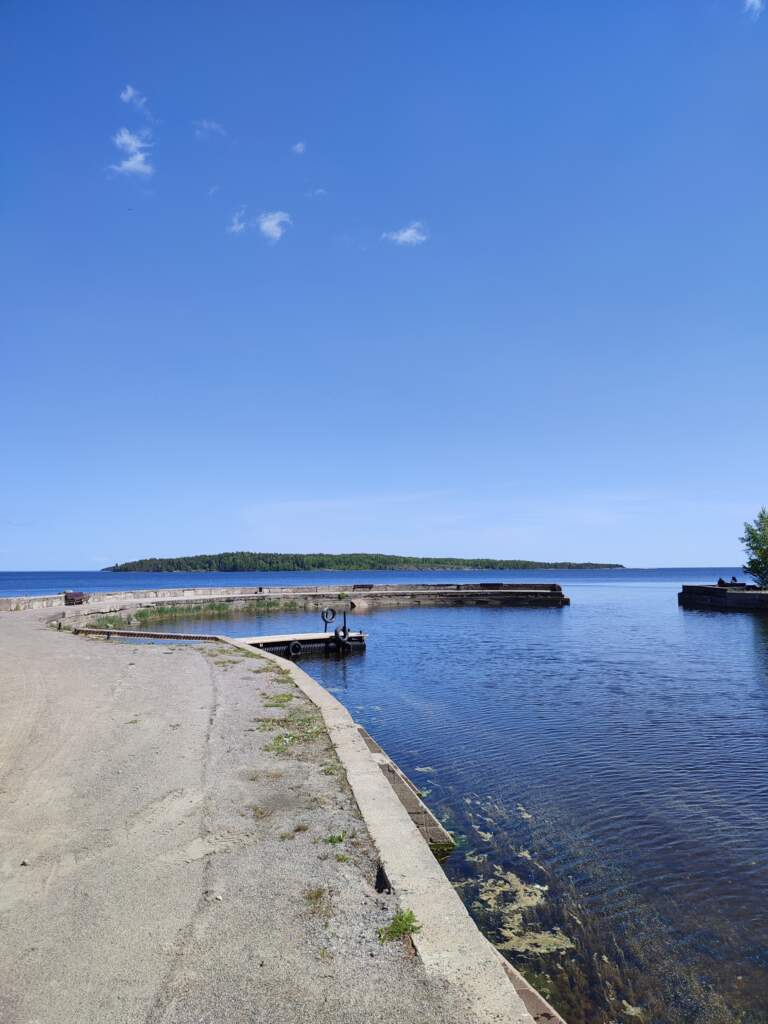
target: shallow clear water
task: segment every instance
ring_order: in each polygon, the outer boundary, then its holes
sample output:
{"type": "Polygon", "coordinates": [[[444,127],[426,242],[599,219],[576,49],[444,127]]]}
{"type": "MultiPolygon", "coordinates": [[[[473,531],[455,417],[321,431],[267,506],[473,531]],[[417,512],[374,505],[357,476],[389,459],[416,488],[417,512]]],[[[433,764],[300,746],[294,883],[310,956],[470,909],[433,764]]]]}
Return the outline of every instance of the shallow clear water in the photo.
{"type": "MultiPolygon", "coordinates": [[[[369,633],[368,652],[343,660],[307,658],[304,667],[334,693],[427,793],[427,801],[461,838],[445,869],[482,927],[512,961],[544,989],[571,1024],[631,1020],[637,1007],[649,1022],[768,1021],[768,619],[755,615],[681,611],[675,603],[679,582],[716,579],[720,569],[555,574],[573,600],[567,609],[415,608],[375,612],[353,620],[369,633]]],[[[216,631],[239,635],[319,627],[318,613],[271,613],[246,620],[220,619],[216,631]]],[[[461,578],[553,578],[540,573],[460,574],[461,578]]],[[[200,629],[200,620],[174,620],[173,630],[200,629]]]]}

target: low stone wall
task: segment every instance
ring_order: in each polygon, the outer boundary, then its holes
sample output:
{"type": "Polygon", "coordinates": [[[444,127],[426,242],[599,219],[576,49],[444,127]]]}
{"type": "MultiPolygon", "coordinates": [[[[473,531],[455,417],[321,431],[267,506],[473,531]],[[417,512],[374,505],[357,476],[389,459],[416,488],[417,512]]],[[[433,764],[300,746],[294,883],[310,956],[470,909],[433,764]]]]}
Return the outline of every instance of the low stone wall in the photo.
{"type": "MultiPolygon", "coordinates": [[[[149,604],[159,601],[224,598],[247,597],[264,593],[273,588],[243,587],[239,588],[233,587],[170,588],[132,591],[104,592],[96,592],[85,595],[86,605],[131,601],[142,601],[149,604]]],[[[66,596],[62,593],[54,595],[34,596],[17,596],[0,598],[0,610],[18,610],[47,607],[64,607],[66,596]]],[[[282,592],[291,588],[275,588],[275,592],[282,592]]]]}
{"type": "Polygon", "coordinates": [[[57,595],[5,597],[0,598],[0,611],[12,611],[37,608],[54,607],[59,607],[64,606],[64,594],[55,594],[57,595]]]}

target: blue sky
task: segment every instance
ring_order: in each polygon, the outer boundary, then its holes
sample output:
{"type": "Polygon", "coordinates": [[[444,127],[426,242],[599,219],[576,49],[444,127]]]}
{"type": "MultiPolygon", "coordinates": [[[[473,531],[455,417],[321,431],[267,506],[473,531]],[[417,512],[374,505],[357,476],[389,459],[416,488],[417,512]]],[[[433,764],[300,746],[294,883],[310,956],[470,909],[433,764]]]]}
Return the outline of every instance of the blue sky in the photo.
{"type": "Polygon", "coordinates": [[[736,564],[742,523],[768,501],[765,450],[766,321],[768,17],[757,0],[689,0],[639,3],[223,2],[6,4],[2,14],[10,159],[4,171],[3,488],[0,497],[0,569],[91,568],[136,557],[224,550],[371,550],[402,553],[618,561],[635,566],[736,564]]]}

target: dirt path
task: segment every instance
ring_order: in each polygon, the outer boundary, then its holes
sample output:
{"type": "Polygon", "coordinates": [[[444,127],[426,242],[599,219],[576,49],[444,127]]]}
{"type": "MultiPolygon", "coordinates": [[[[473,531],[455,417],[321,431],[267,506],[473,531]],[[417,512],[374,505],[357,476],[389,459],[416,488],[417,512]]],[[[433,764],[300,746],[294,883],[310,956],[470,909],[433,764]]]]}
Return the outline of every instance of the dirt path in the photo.
{"type": "Polygon", "coordinates": [[[368,837],[317,711],[274,664],[227,647],[173,647],[88,640],[51,630],[40,611],[0,614],[0,1023],[5,1024],[104,1024],[108,1022],[276,1023],[473,1022],[460,991],[427,975],[401,942],[382,945],[376,936],[397,908],[395,899],[374,891],[375,866],[368,837]]]}

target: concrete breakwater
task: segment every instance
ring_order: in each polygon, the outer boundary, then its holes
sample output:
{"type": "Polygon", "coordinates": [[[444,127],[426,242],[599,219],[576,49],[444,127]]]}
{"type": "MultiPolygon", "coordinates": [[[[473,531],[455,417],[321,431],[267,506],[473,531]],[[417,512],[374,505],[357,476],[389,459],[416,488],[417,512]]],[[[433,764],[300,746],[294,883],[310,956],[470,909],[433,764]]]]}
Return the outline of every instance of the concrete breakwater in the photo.
{"type": "Polygon", "coordinates": [[[248,602],[274,607],[290,605],[307,610],[319,609],[331,604],[341,609],[346,601],[347,610],[361,612],[378,607],[438,606],[465,605],[518,607],[565,607],[571,602],[557,583],[475,583],[460,584],[340,584],[336,587],[327,586],[294,586],[170,588],[117,592],[84,594],[75,598],[64,593],[53,595],[8,597],[0,598],[0,612],[37,608],[67,608],[67,617],[76,617],[85,610],[115,611],[132,606],[147,606],[161,602],[169,605],[179,603],[190,605],[210,601],[233,603],[248,602]],[[82,603],[69,604],[72,599],[82,603]]]}
{"type": "Polygon", "coordinates": [[[683,585],[678,595],[678,605],[688,609],[733,611],[762,611],[768,613],[768,590],[743,586],[724,586],[700,585],[683,585]]]}

